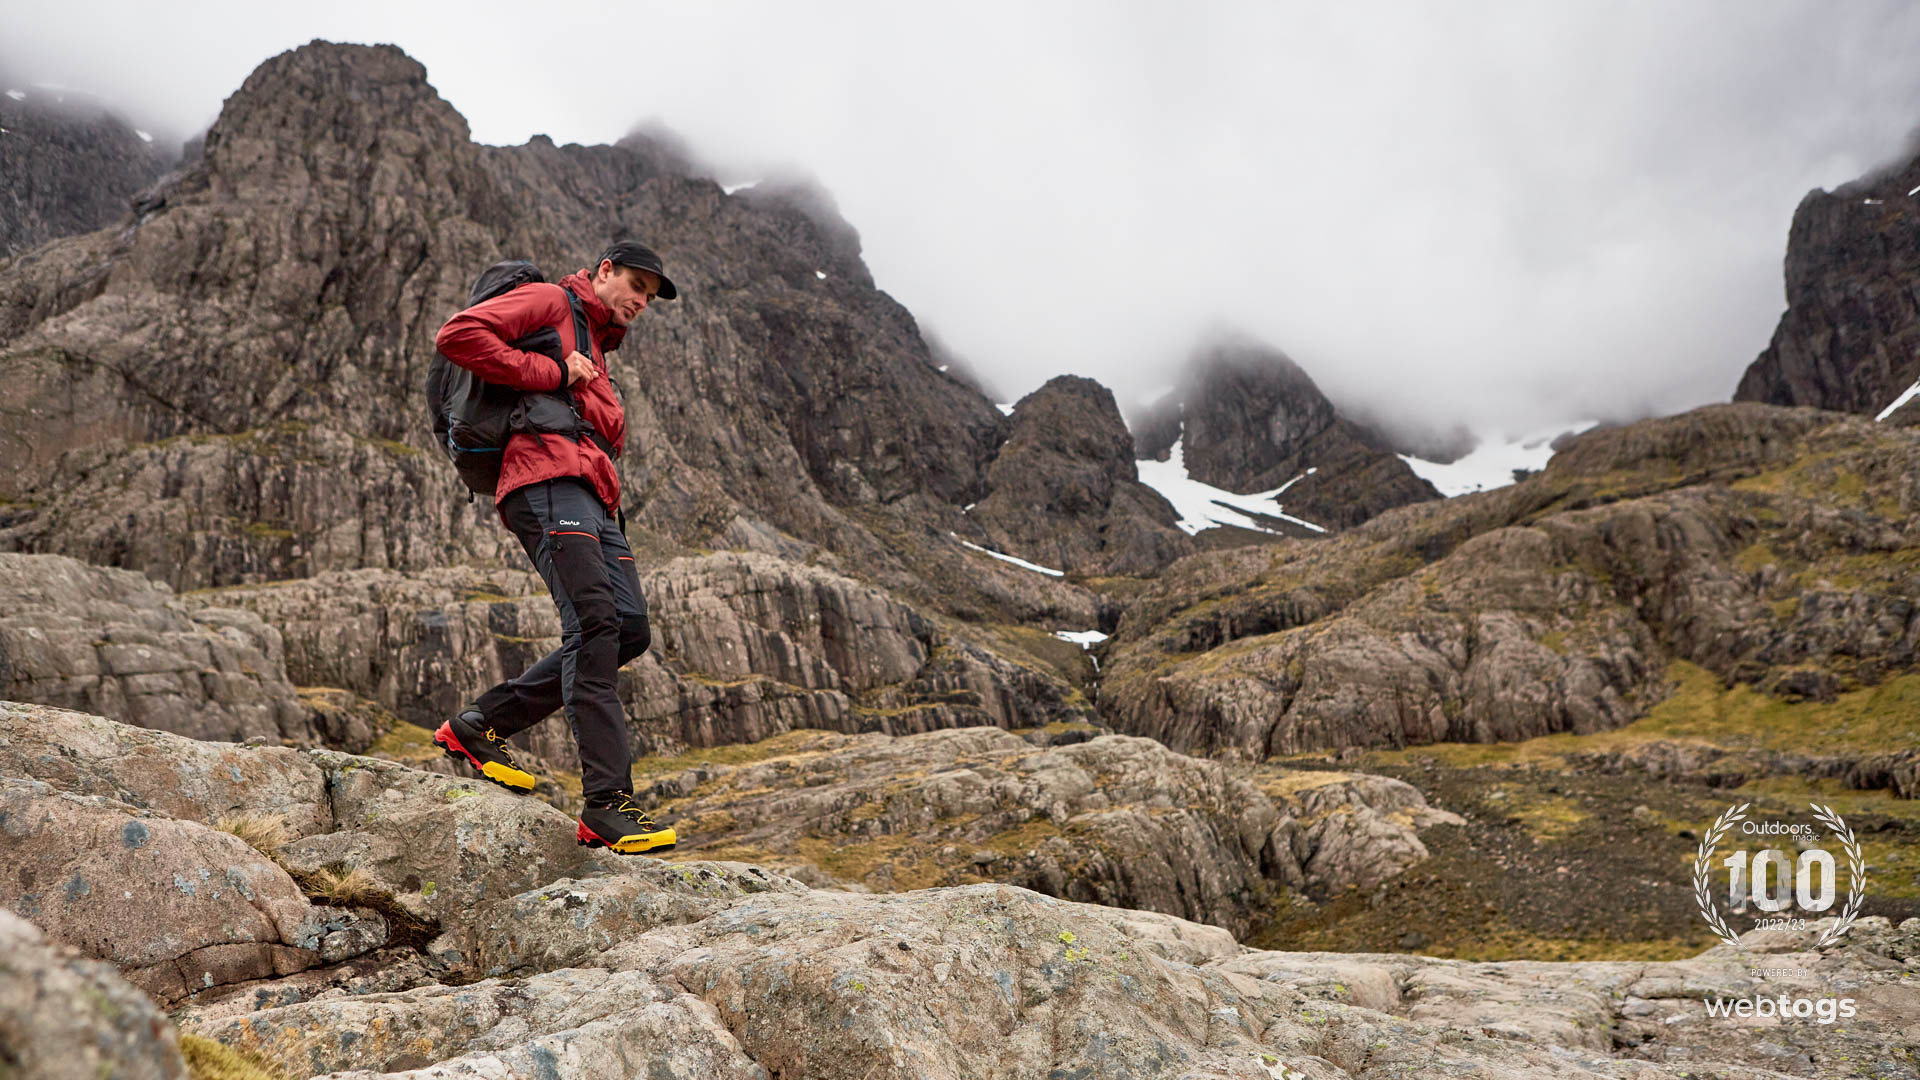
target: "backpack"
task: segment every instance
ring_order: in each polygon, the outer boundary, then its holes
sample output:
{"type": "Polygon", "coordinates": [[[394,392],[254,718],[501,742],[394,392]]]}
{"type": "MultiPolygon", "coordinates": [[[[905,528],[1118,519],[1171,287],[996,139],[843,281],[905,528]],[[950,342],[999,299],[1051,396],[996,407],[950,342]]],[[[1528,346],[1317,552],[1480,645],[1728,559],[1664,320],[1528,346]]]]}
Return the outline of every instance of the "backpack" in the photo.
{"type": "MultiPolygon", "coordinates": [[[[494,495],[505,447],[514,432],[562,434],[577,439],[591,438],[611,460],[615,455],[610,443],[581,417],[568,386],[552,392],[527,392],[487,382],[437,351],[429,367],[426,391],[434,442],[447,452],[464,484],[475,494],[494,495]]],[[[469,307],[521,287],[547,281],[537,266],[528,260],[508,260],[491,265],[478,276],[469,294],[469,307]]],[[[564,346],[557,327],[544,327],[509,344],[518,349],[549,356],[559,362],[565,357],[564,346]]],[[[577,343],[590,343],[590,328],[580,299],[567,291],[577,343]]]]}

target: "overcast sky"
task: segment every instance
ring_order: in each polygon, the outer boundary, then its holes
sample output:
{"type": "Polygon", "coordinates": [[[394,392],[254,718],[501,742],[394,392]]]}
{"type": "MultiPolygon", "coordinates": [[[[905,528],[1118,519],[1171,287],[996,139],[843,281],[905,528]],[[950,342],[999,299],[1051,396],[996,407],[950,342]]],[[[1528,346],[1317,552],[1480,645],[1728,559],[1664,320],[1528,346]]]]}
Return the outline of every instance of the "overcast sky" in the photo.
{"type": "Polygon", "coordinates": [[[794,170],[818,177],[859,232],[877,282],[1010,398],[1063,371],[1100,378],[1126,405],[1160,386],[1198,339],[1222,329],[1254,336],[1289,352],[1338,404],[1488,430],[1677,410],[1728,397],[1782,311],[1781,261],[1793,207],[1810,188],[1834,186],[1900,154],[1920,118],[1920,5],[1892,2],[1221,4],[594,3],[425,5],[96,2],[69,7],[8,0],[0,61],[17,76],[97,92],[154,128],[201,129],[260,60],[313,38],[399,44],[486,143],[613,141],[640,123],[675,129],[728,182],[794,170]]]}

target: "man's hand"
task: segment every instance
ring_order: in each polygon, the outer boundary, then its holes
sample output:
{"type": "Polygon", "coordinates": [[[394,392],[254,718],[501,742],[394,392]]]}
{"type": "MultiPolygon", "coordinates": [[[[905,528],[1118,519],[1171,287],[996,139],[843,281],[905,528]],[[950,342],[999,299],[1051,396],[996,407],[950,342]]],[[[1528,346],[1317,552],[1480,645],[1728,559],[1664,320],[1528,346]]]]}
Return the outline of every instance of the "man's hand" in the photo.
{"type": "Polygon", "coordinates": [[[593,379],[597,374],[597,370],[590,358],[574,350],[565,359],[566,374],[565,385],[569,386],[593,379]]]}

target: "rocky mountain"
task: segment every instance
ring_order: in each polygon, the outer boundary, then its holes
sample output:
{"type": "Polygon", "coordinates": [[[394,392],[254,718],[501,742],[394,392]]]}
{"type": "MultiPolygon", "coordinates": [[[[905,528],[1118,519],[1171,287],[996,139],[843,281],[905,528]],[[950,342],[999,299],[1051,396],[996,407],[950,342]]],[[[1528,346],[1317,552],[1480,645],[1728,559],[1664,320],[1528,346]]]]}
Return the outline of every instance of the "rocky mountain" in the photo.
{"type": "Polygon", "coordinates": [[[1920,205],[1914,201],[1920,185],[1920,154],[1912,154],[1904,161],[1832,190],[1809,192],[1794,211],[1785,260],[1786,307],[1767,349],[1745,370],[1733,399],[1878,415],[1920,377],[1920,302],[1907,282],[1920,255],[1920,205]]]}
{"type": "Polygon", "coordinates": [[[1250,951],[1222,931],[1167,916],[1075,903],[996,883],[878,895],[815,889],[751,863],[628,859],[573,846],[565,817],[534,799],[332,751],[206,743],[52,709],[0,705],[0,794],[13,866],[0,880],[0,936],[13,977],[0,981],[0,1059],[34,1077],[233,1075],[371,1077],[709,1077],[1100,1076],[1358,1080],[1436,1073],[1564,1079],[1835,1075],[1866,1061],[1903,1069],[1919,1009],[1920,920],[1860,919],[1841,946],[1809,948],[1819,928],[1759,931],[1693,959],[1659,962],[1475,963],[1418,956],[1250,951]],[[1848,996],[1856,1011],[1844,1024],[1738,1022],[1739,1039],[1704,1015],[1703,1000],[1848,996]]]}
{"type": "Polygon", "coordinates": [[[1328,748],[1521,739],[1554,732],[1593,732],[1623,726],[1670,693],[1669,667],[1680,660],[1787,699],[1828,700],[1914,670],[1920,634],[1913,509],[1920,504],[1920,442],[1912,431],[1833,413],[1747,404],[1715,407],[1580,435],[1543,472],[1509,488],[1395,509],[1330,541],[1203,553],[1175,563],[1127,610],[1104,654],[1099,716],[1118,731],[1152,737],[1182,751],[1259,758],[1328,748]]]}
{"type": "MultiPolygon", "coordinates": [[[[639,545],[660,554],[727,547],[816,560],[962,617],[1047,618],[1088,606],[1086,593],[976,556],[951,535],[967,527],[960,508],[990,496],[990,467],[1013,427],[973,385],[937,370],[910,314],[872,284],[854,231],[812,185],[765,183],[729,196],[663,140],[636,135],[615,146],[480,147],[415,62],[396,49],[315,43],[266,61],[227,102],[200,155],[145,198],[131,228],[64,239],[0,273],[0,368],[16,388],[0,425],[12,443],[0,472],[0,546],[139,570],[184,589],[371,567],[410,571],[466,560],[517,566],[522,555],[428,448],[421,392],[433,335],[480,268],[503,256],[530,256],[555,273],[580,266],[611,237],[640,235],[665,256],[685,294],[639,320],[613,366],[630,420],[622,476],[639,545]]],[[[1117,501],[1063,502],[1052,528],[1086,534],[1061,543],[1133,567],[1179,553],[1148,500],[1124,492],[1117,501]]]]}
{"type": "Polygon", "coordinates": [[[1149,408],[1136,422],[1136,454],[1164,460],[1177,439],[1189,475],[1214,487],[1245,493],[1274,490],[1290,482],[1284,502],[1287,514],[1330,528],[1352,527],[1390,508],[1440,497],[1430,484],[1416,476],[1380,434],[1339,414],[1305,372],[1285,354],[1256,343],[1224,340],[1197,352],[1172,395],[1149,408]]]}
{"type": "Polygon", "coordinates": [[[1020,400],[1014,407],[1012,431],[986,472],[987,495],[964,511],[970,528],[996,550],[1015,551],[1043,565],[1081,573],[1147,575],[1193,549],[1190,539],[1176,527],[1176,514],[1163,497],[1138,481],[1129,435],[1110,391],[1092,379],[1060,375],[1020,400]]]}
{"type": "Polygon", "coordinates": [[[165,173],[175,156],[104,107],[78,95],[32,86],[17,86],[0,71],[0,261],[19,256],[51,240],[118,225],[130,219],[133,197],[165,173]]]}

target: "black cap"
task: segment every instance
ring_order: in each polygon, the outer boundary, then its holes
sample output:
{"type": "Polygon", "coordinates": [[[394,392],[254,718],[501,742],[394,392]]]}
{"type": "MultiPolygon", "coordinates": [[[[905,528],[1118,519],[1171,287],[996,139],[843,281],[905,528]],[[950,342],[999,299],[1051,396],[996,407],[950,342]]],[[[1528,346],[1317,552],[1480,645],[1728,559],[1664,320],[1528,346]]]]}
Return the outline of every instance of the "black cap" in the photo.
{"type": "Polygon", "coordinates": [[[665,274],[660,258],[650,249],[635,241],[615,241],[601,255],[599,262],[611,262],[617,266],[626,266],[646,270],[659,277],[661,284],[657,295],[659,299],[672,300],[677,297],[677,291],[673,283],[665,274]]]}

